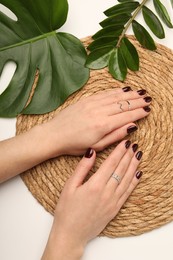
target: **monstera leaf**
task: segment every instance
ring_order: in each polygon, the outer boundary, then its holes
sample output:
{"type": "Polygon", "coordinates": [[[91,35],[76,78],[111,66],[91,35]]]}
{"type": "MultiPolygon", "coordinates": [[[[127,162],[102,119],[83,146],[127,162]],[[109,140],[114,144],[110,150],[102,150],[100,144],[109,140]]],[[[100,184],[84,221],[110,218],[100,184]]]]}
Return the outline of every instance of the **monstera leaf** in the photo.
{"type": "Polygon", "coordinates": [[[68,0],[0,0],[0,3],[12,11],[17,16],[17,21],[12,20],[2,12],[0,12],[0,75],[5,65],[9,61],[14,61],[17,66],[15,73],[9,85],[6,89],[0,96],[0,117],[14,117],[20,113],[29,114],[42,114],[53,110],[63,103],[68,96],[83,86],[89,78],[89,69],[84,67],[86,59],[86,53],[85,49],[79,40],[70,34],[57,32],[57,30],[65,23],[68,12],[68,0]],[[40,71],[37,85],[31,101],[27,107],[26,106],[35,78],[36,71],[40,71]]]}

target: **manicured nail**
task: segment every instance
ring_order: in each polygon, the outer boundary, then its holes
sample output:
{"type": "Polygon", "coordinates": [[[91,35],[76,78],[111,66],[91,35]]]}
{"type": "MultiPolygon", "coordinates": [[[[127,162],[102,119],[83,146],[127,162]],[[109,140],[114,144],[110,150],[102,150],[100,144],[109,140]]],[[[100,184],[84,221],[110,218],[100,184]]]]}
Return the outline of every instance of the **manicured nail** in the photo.
{"type": "Polygon", "coordinates": [[[137,126],[131,125],[133,126],[129,126],[127,129],[127,133],[129,134],[136,131],[138,129],[137,126]]]}
{"type": "Polygon", "coordinates": [[[129,141],[128,139],[125,143],[126,150],[127,149],[130,147],[131,143],[130,139],[129,141]]]}
{"type": "Polygon", "coordinates": [[[136,152],[138,148],[138,144],[133,144],[132,147],[133,152],[135,153],[136,152]]]}
{"type": "Polygon", "coordinates": [[[142,89],[140,90],[138,90],[137,93],[141,96],[146,94],[146,90],[142,89]]]}
{"type": "Polygon", "coordinates": [[[145,106],[144,108],[143,106],[144,111],[149,112],[151,111],[151,108],[149,106],[145,106]]]}
{"type": "Polygon", "coordinates": [[[136,174],[136,178],[139,179],[142,177],[143,172],[142,171],[138,171],[136,174]]]}
{"type": "Polygon", "coordinates": [[[87,149],[87,150],[85,154],[85,158],[91,158],[94,152],[92,148],[91,148],[87,149]]]}
{"type": "Polygon", "coordinates": [[[144,100],[146,103],[150,103],[152,100],[153,99],[149,96],[148,96],[144,98],[144,100]]]}
{"type": "Polygon", "coordinates": [[[129,86],[128,86],[121,89],[125,92],[133,91],[132,90],[130,86],[129,86]]]}
{"type": "Polygon", "coordinates": [[[141,160],[143,154],[142,151],[138,151],[140,152],[137,152],[136,156],[137,160],[141,160]]]}

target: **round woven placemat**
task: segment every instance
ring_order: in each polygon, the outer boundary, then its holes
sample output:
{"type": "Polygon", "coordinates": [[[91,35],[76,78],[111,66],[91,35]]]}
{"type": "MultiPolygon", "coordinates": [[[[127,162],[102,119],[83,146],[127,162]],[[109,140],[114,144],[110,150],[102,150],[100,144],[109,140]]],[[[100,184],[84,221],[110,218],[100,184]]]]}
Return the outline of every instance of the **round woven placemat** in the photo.
{"type": "MultiPolygon", "coordinates": [[[[140,58],[140,70],[137,72],[129,72],[127,78],[124,83],[114,80],[106,69],[91,72],[89,82],[79,91],[69,97],[68,100],[57,110],[60,111],[65,107],[79,100],[81,97],[91,95],[97,92],[109,90],[117,87],[132,86],[133,89],[139,89],[144,88],[153,99],[152,107],[152,111],[148,117],[138,122],[138,131],[130,136],[130,140],[138,142],[140,148],[145,152],[140,167],[144,173],[140,183],[134,191],[117,216],[107,226],[101,234],[111,237],[116,237],[134,235],[140,234],[158,227],[173,220],[173,51],[161,45],[157,45],[157,51],[153,52],[142,48],[134,38],[133,36],[128,36],[138,50],[140,58]]],[[[48,211],[53,214],[58,199],[66,181],[72,173],[81,157],[63,156],[58,158],[47,161],[22,174],[21,177],[33,195],[44,207],[48,211]]],[[[53,117],[55,112],[53,112],[43,115],[20,115],[17,120],[17,134],[27,131],[36,124],[40,124],[49,120],[53,117]]],[[[100,165],[110,153],[115,145],[114,145],[97,154],[97,160],[92,172],[95,172],[100,165]]],[[[86,46],[90,43],[91,38],[89,37],[82,40],[86,46]]]]}

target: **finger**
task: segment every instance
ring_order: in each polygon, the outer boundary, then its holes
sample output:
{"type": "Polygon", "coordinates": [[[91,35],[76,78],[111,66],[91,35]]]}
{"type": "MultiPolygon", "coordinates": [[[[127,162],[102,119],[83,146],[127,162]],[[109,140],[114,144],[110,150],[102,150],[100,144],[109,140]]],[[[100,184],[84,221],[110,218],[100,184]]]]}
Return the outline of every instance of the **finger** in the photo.
{"type": "Polygon", "coordinates": [[[131,131],[135,131],[137,130],[137,126],[133,123],[129,123],[131,124],[124,125],[123,127],[117,129],[110,133],[106,135],[98,142],[94,145],[93,144],[92,148],[97,151],[101,151],[103,150],[110,145],[118,141],[123,139],[125,136],[129,134],[129,128],[131,133],[131,131]]]}
{"type": "Polygon", "coordinates": [[[118,128],[122,127],[122,126],[127,124],[131,122],[134,122],[138,120],[147,116],[151,110],[150,107],[146,106],[146,107],[133,110],[134,111],[129,111],[115,115],[112,116],[107,118],[106,124],[109,128],[109,132],[111,132],[118,128]]]}
{"type": "Polygon", "coordinates": [[[116,103],[108,105],[105,109],[107,110],[107,115],[113,115],[124,112],[129,111],[136,110],[134,109],[142,108],[151,104],[152,98],[148,96],[147,97],[135,99],[133,100],[129,100],[123,101],[116,103]]]}
{"type": "Polygon", "coordinates": [[[118,198],[120,198],[128,188],[133,178],[134,174],[135,173],[140,162],[142,157],[142,152],[140,151],[136,153],[133,158],[128,168],[124,177],[121,182],[121,185],[119,185],[115,192],[115,196],[118,198]]]}
{"type": "Polygon", "coordinates": [[[99,100],[103,100],[108,97],[108,98],[114,96],[115,96],[120,93],[129,92],[127,91],[132,91],[132,88],[129,86],[127,86],[123,88],[116,88],[112,90],[107,90],[109,91],[105,90],[99,92],[99,93],[97,92],[92,95],[88,97],[87,98],[94,101],[99,100]]]}
{"type": "Polygon", "coordinates": [[[72,188],[73,187],[78,187],[83,184],[83,182],[86,177],[88,173],[91,169],[93,166],[95,161],[96,155],[95,151],[92,149],[90,148],[86,151],[85,155],[78,164],[73,175],[71,177],[69,181],[72,188]]]}
{"type": "MultiPolygon", "coordinates": [[[[138,172],[134,174],[131,182],[121,198],[120,198],[116,204],[116,208],[115,215],[117,215],[117,214],[124,204],[131,194],[138,184],[141,178],[143,173],[141,172],[143,171],[138,171],[138,172]]],[[[116,194],[115,196],[115,202],[117,199],[116,194]]]]}
{"type": "Polygon", "coordinates": [[[128,146],[129,148],[128,143],[131,141],[124,140],[118,145],[117,146],[114,150],[103,163],[95,174],[94,178],[100,179],[99,180],[100,183],[101,181],[103,185],[105,185],[113,172],[118,165],[120,161],[126,152],[127,152],[128,146]]]}
{"type": "Polygon", "coordinates": [[[118,94],[119,93],[123,92],[124,91],[120,88],[116,88],[112,90],[102,90],[99,92],[95,92],[91,95],[87,97],[83,96],[80,100],[85,99],[92,101],[95,101],[100,100],[109,96],[118,94]]]}
{"type": "Polygon", "coordinates": [[[107,105],[112,104],[123,101],[130,100],[139,99],[137,98],[145,97],[146,93],[146,90],[140,90],[136,91],[132,91],[122,92],[118,94],[119,95],[113,94],[111,95],[106,97],[99,102],[102,102],[101,105],[107,105]]]}
{"type": "Polygon", "coordinates": [[[95,100],[99,100],[104,99],[108,97],[116,95],[120,93],[129,92],[127,91],[132,91],[131,87],[127,86],[128,87],[121,88],[117,88],[107,91],[106,89],[102,91],[93,94],[92,96],[88,97],[88,99],[95,100]]]}
{"type": "Polygon", "coordinates": [[[121,160],[119,164],[116,168],[112,175],[108,181],[107,185],[111,190],[120,189],[122,187],[123,190],[123,186],[122,183],[124,179],[123,177],[125,176],[128,168],[131,163],[133,156],[134,158],[134,153],[138,147],[138,145],[136,144],[132,144],[134,145],[130,146],[126,153],[121,160]],[[119,185],[120,184],[122,185],[119,185]]]}

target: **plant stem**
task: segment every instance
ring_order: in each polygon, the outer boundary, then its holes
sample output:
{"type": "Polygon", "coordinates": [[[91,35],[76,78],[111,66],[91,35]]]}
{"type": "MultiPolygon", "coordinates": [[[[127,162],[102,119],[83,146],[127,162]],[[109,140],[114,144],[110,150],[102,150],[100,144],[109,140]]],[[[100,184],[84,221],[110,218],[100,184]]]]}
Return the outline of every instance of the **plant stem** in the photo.
{"type": "Polygon", "coordinates": [[[139,6],[138,6],[130,19],[126,25],[122,33],[119,38],[118,42],[116,46],[117,47],[115,48],[120,47],[121,41],[124,37],[125,35],[125,34],[133,21],[141,10],[144,5],[145,5],[148,0],[143,0],[139,6]]]}

